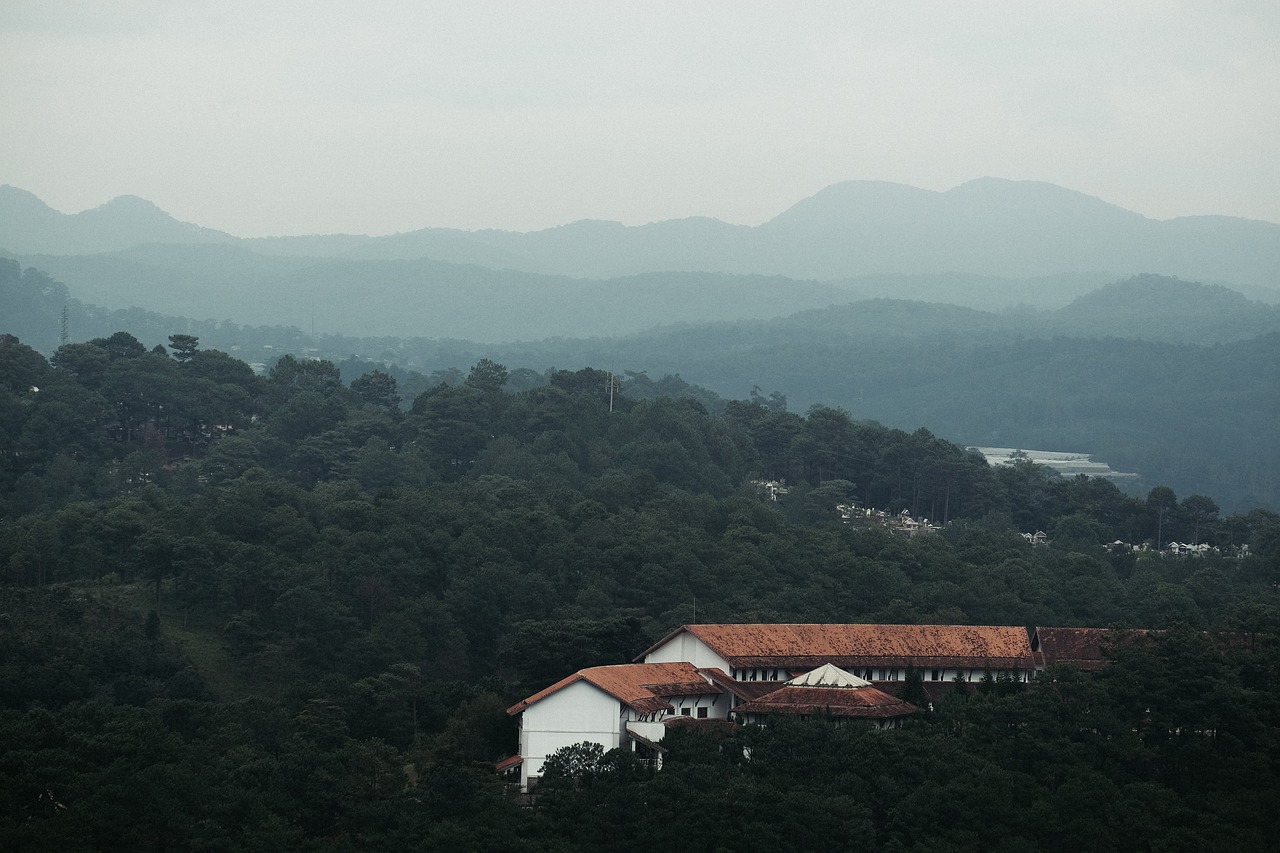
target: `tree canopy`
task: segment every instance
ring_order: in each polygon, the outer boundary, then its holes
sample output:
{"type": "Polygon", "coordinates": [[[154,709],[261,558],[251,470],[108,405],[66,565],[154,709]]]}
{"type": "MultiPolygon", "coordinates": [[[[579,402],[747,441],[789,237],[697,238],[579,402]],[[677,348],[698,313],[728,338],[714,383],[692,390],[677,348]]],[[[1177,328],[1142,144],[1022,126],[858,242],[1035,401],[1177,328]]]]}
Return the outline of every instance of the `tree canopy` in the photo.
{"type": "Polygon", "coordinates": [[[762,844],[810,816],[813,832],[871,832],[881,846],[989,849],[994,843],[1113,847],[1226,832],[1246,847],[1257,837],[1249,806],[1274,793],[1280,516],[1262,509],[1223,518],[1212,498],[1163,490],[1132,498],[1106,481],[1058,477],[1029,461],[996,468],[925,430],[895,431],[826,405],[793,414],[779,397],[725,401],[673,378],[620,380],[611,402],[608,371],[550,371],[541,385],[491,362],[417,393],[404,409],[395,377],[376,368],[346,383],[334,363],[284,355],[262,376],[231,356],[173,335],[170,355],[123,334],[62,346],[50,361],[11,337],[0,338],[0,542],[0,724],[5,736],[0,844],[17,849],[107,846],[503,846],[517,839],[551,850],[599,845],[570,824],[584,809],[605,814],[612,844],[680,837],[762,844]],[[1107,626],[1171,629],[1095,679],[1063,673],[1019,693],[994,692],[941,708],[924,723],[885,736],[808,726],[775,726],[720,741],[675,734],[668,768],[653,777],[626,756],[597,755],[567,775],[589,778],[524,811],[505,797],[490,764],[516,748],[508,704],[579,667],[625,661],[672,628],[691,621],[902,622],[1107,626]],[[943,528],[912,539],[841,522],[838,503],[930,517],[943,528]],[[1106,550],[1107,542],[1215,542],[1222,550],[1197,559],[1106,550]],[[1228,797],[1233,772],[1251,779],[1248,798],[1228,797]],[[1089,808],[1123,829],[1103,838],[1089,808]],[[1043,548],[1017,534],[1038,530],[1052,534],[1043,548]],[[1242,640],[1221,646],[1203,640],[1226,630],[1242,640]],[[776,502],[757,483],[786,480],[776,502]],[[651,806],[625,813],[636,795],[651,806]]]}

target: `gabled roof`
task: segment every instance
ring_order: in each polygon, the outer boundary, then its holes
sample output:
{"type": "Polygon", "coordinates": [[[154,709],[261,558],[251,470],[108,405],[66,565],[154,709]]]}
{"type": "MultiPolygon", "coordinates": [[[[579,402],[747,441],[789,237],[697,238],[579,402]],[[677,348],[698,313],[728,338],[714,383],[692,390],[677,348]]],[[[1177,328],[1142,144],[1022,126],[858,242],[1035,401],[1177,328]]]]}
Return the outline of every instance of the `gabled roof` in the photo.
{"type": "Polygon", "coordinates": [[[664,697],[684,695],[717,695],[721,691],[702,677],[691,663],[683,662],[631,664],[595,667],[581,670],[530,696],[507,709],[507,713],[513,715],[578,681],[585,681],[641,713],[649,713],[670,708],[670,704],[664,697]]]}
{"type": "Polygon", "coordinates": [[[776,690],[739,706],[736,710],[738,714],[761,714],[776,713],[806,715],[824,711],[834,717],[847,718],[888,718],[906,716],[918,711],[917,707],[897,697],[875,688],[869,682],[828,663],[790,680],[776,690]]]}
{"type": "Polygon", "coordinates": [[[1103,667],[1110,660],[1105,651],[1106,647],[1133,641],[1137,637],[1145,636],[1147,631],[1100,628],[1072,628],[1036,627],[1034,645],[1035,651],[1042,656],[1045,665],[1069,664],[1083,670],[1095,670],[1103,667]]]}
{"type": "Polygon", "coordinates": [[[736,668],[779,667],[810,670],[826,662],[845,668],[888,666],[943,666],[1029,669],[1034,667],[1028,634],[1022,627],[982,626],[849,624],[707,624],[682,626],[649,649],[646,655],[682,632],[690,633],[736,668]]]}
{"type": "Polygon", "coordinates": [[[786,684],[792,686],[854,689],[870,687],[872,683],[853,675],[831,664],[827,663],[818,668],[789,680],[786,684]]]}
{"type": "Polygon", "coordinates": [[[738,706],[735,710],[737,714],[774,714],[807,715],[824,712],[835,718],[858,718],[881,719],[909,716],[919,711],[918,707],[871,686],[857,688],[800,686],[788,684],[755,700],[738,706]]]}
{"type": "Polygon", "coordinates": [[[734,695],[741,701],[750,701],[775,690],[782,686],[783,682],[760,681],[754,682],[739,681],[731,678],[718,668],[699,669],[701,674],[710,679],[713,684],[734,695]]]}

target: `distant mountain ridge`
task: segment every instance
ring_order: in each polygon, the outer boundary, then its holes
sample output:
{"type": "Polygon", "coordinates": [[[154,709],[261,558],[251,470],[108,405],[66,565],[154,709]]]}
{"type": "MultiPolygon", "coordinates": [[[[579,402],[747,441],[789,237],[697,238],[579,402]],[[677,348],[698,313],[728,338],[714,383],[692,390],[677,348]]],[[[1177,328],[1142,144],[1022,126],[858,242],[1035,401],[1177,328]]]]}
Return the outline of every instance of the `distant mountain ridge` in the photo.
{"type": "Polygon", "coordinates": [[[51,208],[32,193],[7,185],[0,185],[0,246],[18,253],[80,254],[114,251],[146,243],[232,243],[238,240],[233,235],[177,220],[149,201],[132,195],[119,196],[98,207],[73,214],[65,214],[51,208]]]}
{"type": "Polygon", "coordinates": [[[1047,183],[980,178],[941,193],[886,182],[852,181],[833,185],[797,203],[758,227],[738,226],[702,217],[633,226],[587,220],[535,232],[471,231],[431,228],[382,237],[335,235],[243,239],[172,219],[149,203],[125,197],[76,215],[59,214],[22,189],[0,186],[0,246],[17,254],[81,254],[122,250],[141,243],[236,243],[261,254],[376,260],[434,260],[573,277],[605,278],[672,270],[785,276],[798,279],[830,280],[872,275],[960,273],[1015,278],[1103,272],[1118,277],[1147,272],[1280,290],[1280,224],[1214,215],[1155,221],[1096,198],[1047,183]]]}
{"type": "Polygon", "coordinates": [[[351,336],[457,338],[488,342],[624,335],[665,323],[729,321],[775,317],[861,298],[855,290],[828,283],[714,273],[649,273],[605,279],[589,279],[491,268],[431,260],[321,258],[260,255],[239,245],[166,246],[153,244],[110,254],[71,256],[24,256],[21,264],[43,270],[66,285],[75,299],[113,309],[136,307],[171,315],[255,325],[291,326],[351,336]]]}

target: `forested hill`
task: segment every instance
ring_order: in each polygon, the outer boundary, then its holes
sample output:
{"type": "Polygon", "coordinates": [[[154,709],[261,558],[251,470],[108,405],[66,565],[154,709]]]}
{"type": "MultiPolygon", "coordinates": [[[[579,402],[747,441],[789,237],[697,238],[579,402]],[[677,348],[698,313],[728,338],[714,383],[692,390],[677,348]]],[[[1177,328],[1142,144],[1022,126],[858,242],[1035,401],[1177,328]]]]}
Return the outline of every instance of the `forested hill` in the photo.
{"type": "MultiPolygon", "coordinates": [[[[995,314],[962,307],[896,300],[870,300],[800,313],[779,319],[664,327],[622,337],[547,340],[523,344],[489,345],[457,340],[313,336],[295,327],[268,328],[167,317],[138,309],[110,311],[77,301],[65,286],[35,269],[0,260],[0,298],[8,330],[49,355],[58,347],[60,313],[66,308],[69,327],[80,340],[125,329],[144,339],[161,340],[175,332],[190,334],[264,368],[285,351],[327,358],[339,363],[348,381],[376,364],[396,376],[410,397],[442,381],[459,384],[469,366],[486,357],[539,377],[550,364],[571,369],[592,365],[656,377],[676,373],[727,398],[744,397],[755,387],[783,394],[798,411],[816,402],[845,408],[856,416],[910,431],[924,425],[956,444],[1087,451],[1119,470],[1139,472],[1143,491],[1163,482],[1184,493],[1212,493],[1229,511],[1280,507],[1280,435],[1272,427],[1280,413],[1280,308],[1259,304],[1221,287],[1143,275],[1107,286],[1057,311],[995,314]]],[[[772,298],[763,287],[759,303],[744,298],[743,309],[763,308],[772,298]]],[[[679,289],[678,283],[648,280],[636,286],[679,289]]]]}
{"type": "MultiPolygon", "coordinates": [[[[1272,426],[1280,413],[1280,331],[1249,338],[1199,344],[1166,341],[1165,329],[1140,325],[1132,334],[1161,340],[1109,336],[1124,329],[1099,322],[1097,335],[1077,329],[1070,337],[1026,322],[1020,335],[993,315],[919,303],[865,302],[774,322],[667,329],[612,342],[590,342],[571,351],[577,356],[643,365],[656,374],[678,371],[688,380],[732,396],[756,387],[783,390],[797,408],[828,400],[862,417],[909,429],[924,424],[959,444],[1089,451],[1119,470],[1140,472],[1146,481],[1217,494],[1232,508],[1280,507],[1280,435],[1272,426]]],[[[1183,313],[1174,328],[1235,333],[1246,327],[1275,329],[1275,310],[1252,304],[1237,314],[1238,324],[1205,312],[1183,313]]],[[[486,352],[519,364],[534,350],[513,348],[486,352]]]]}
{"type": "MultiPolygon", "coordinates": [[[[1019,599],[1017,617],[979,598],[966,605],[933,589],[895,585],[837,603],[792,597],[814,581],[805,560],[775,554],[766,566],[721,538],[738,525],[757,530],[738,544],[761,543],[760,535],[845,535],[820,525],[835,521],[837,504],[853,503],[993,532],[1045,530],[1095,556],[1103,542],[1184,539],[1242,545],[1274,516],[1260,510],[1222,522],[1210,497],[1161,498],[1169,507],[1126,496],[1104,480],[1057,480],[1033,464],[990,468],[978,457],[921,430],[908,433],[854,420],[840,410],[817,405],[804,416],[786,411],[780,396],[725,402],[703,392],[716,412],[689,396],[665,397],[660,384],[638,375],[610,389],[609,375],[594,369],[550,371],[547,382],[516,393],[504,390],[514,378],[501,364],[481,360],[458,386],[442,384],[419,395],[404,410],[394,376],[374,370],[346,384],[332,363],[283,357],[265,377],[188,335],[173,335],[168,350],[121,334],[60,348],[51,363],[10,336],[4,339],[3,560],[12,582],[33,583],[149,578],[161,588],[183,575],[191,606],[217,606],[228,591],[206,573],[241,559],[363,568],[390,583],[391,574],[353,553],[344,559],[312,536],[328,524],[388,532],[401,522],[377,509],[383,500],[441,522],[427,539],[387,539],[402,568],[440,595],[462,577],[447,567],[455,559],[496,574],[517,608],[579,606],[596,615],[632,606],[646,611],[654,629],[696,598],[700,616],[719,621],[760,616],[795,618],[816,608],[850,608],[867,617],[904,606],[921,618],[1027,622],[1109,621],[1118,614],[1100,600],[1082,612],[1056,598],[1019,599]],[[716,573],[750,566],[789,582],[781,600],[745,576],[730,585],[716,573]],[[670,543],[655,550],[624,545],[632,523],[670,543]],[[754,480],[784,480],[792,489],[781,503],[765,502],[754,480]],[[580,552],[573,532],[589,520],[595,546],[613,554],[580,552]],[[474,539],[462,533],[474,524],[499,525],[474,539]],[[653,511],[666,520],[656,527],[640,519],[653,511]],[[549,574],[527,571],[544,558],[549,574]],[[669,537],[692,524],[706,529],[669,537]]],[[[285,590],[262,591],[271,573],[235,581],[248,584],[232,596],[242,608],[264,608],[285,590]]],[[[479,645],[471,645],[475,666],[493,665],[479,645]]],[[[1193,609],[1181,615],[1205,621],[1216,616],[1193,609]]],[[[1144,609],[1143,623],[1167,618],[1144,609]]],[[[490,631],[493,625],[472,624],[463,631],[490,631]]]]}
{"type": "Polygon", "coordinates": [[[731,401],[661,394],[684,383],[634,376],[614,390],[606,372],[551,370],[541,385],[490,360],[403,403],[394,377],[374,370],[345,383],[334,363],[284,356],[264,375],[182,333],[162,344],[119,333],[60,347],[49,361],[11,336],[0,337],[0,619],[0,842],[7,850],[130,847],[503,849],[598,849],[600,837],[582,832],[580,814],[610,815],[645,837],[751,840],[794,831],[797,816],[901,845],[989,850],[993,836],[1100,848],[1093,823],[1054,822],[1102,790],[1107,814],[1125,822],[1114,838],[1116,849],[1137,838],[1255,838],[1255,818],[1276,791],[1280,516],[1262,509],[1222,518],[1212,498],[1158,488],[1132,499],[1105,481],[1056,478],[1026,460],[999,469],[924,430],[908,433],[854,420],[836,408],[786,412],[780,395],[731,401]],[[1027,689],[960,698],[881,740],[816,724],[733,734],[727,749],[695,734],[672,737],[668,766],[657,776],[615,754],[526,810],[505,797],[491,764],[516,748],[509,704],[582,666],[626,661],[674,626],[695,621],[897,622],[1130,626],[1174,629],[1095,681],[1062,672],[1027,689]],[[910,539],[841,523],[835,507],[853,502],[948,522],[939,533],[910,539]],[[918,817],[974,789],[1008,791],[1011,804],[919,829],[918,817]],[[1214,541],[1223,550],[1198,560],[1103,549],[1112,539],[1214,541]],[[774,502],[754,480],[783,477],[791,487],[774,502]],[[1035,548],[1017,533],[1045,529],[1053,543],[1035,548]],[[707,815],[741,814],[732,827],[707,826],[707,815]],[[1249,642],[1210,643],[1225,628],[1249,642]]]}
{"type": "MultiPolygon", "coordinates": [[[[138,511],[165,513],[189,502],[204,509],[186,521],[199,527],[230,511],[235,523],[268,532],[277,524],[244,508],[285,495],[295,511],[316,493],[366,497],[414,492],[476,496],[487,489],[510,490],[511,547],[528,550],[545,537],[526,528],[553,519],[526,510],[558,501],[608,514],[666,500],[706,502],[686,518],[708,518],[713,503],[747,512],[746,523],[814,523],[835,520],[835,505],[846,502],[948,522],[962,519],[1021,531],[1054,530],[1067,516],[1090,543],[1182,538],[1244,543],[1240,519],[1220,525],[1216,509],[1205,517],[1156,517],[1148,504],[1098,480],[1055,480],[1034,465],[989,468],[982,459],[922,430],[909,433],[855,420],[839,409],[815,405],[805,416],[786,411],[781,395],[729,402],[670,378],[657,383],[642,374],[619,381],[596,369],[520,374],[525,390],[512,393],[516,378],[500,364],[482,359],[459,385],[439,384],[403,407],[395,377],[375,369],[345,384],[333,363],[284,357],[262,378],[248,366],[183,334],[151,349],[124,332],[59,348],[51,362],[9,335],[3,346],[5,458],[2,515],[11,549],[3,561],[17,581],[45,583],[140,573],[132,546],[148,525],[118,530],[92,548],[80,528],[71,552],[47,547],[49,539],[13,533],[46,513],[55,531],[73,507],[120,501],[138,511]],[[761,502],[754,480],[786,481],[794,489],[779,505],[761,502]]],[[[719,620],[745,612],[714,612],[716,596],[690,578],[658,596],[674,607],[694,594],[719,620]]],[[[170,573],[172,540],[154,543],[162,559],[141,573],[170,573]]],[[[1052,609],[1034,616],[1040,622],[1069,619],[1073,614],[1052,609]]],[[[619,589],[599,581],[606,596],[619,589]]]]}

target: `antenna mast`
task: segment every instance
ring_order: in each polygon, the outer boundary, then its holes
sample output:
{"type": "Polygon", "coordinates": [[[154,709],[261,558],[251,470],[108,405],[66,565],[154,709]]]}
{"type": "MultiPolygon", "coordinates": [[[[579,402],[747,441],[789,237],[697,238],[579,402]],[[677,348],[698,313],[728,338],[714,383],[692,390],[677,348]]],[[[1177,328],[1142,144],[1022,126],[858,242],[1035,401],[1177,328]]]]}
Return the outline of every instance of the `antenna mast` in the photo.
{"type": "Polygon", "coordinates": [[[609,398],[609,412],[612,413],[614,409],[614,396],[617,389],[617,385],[614,373],[610,370],[606,384],[606,388],[609,398]]]}
{"type": "Polygon", "coordinates": [[[69,312],[65,303],[61,310],[60,319],[60,345],[66,346],[70,341],[69,326],[69,312]]]}

